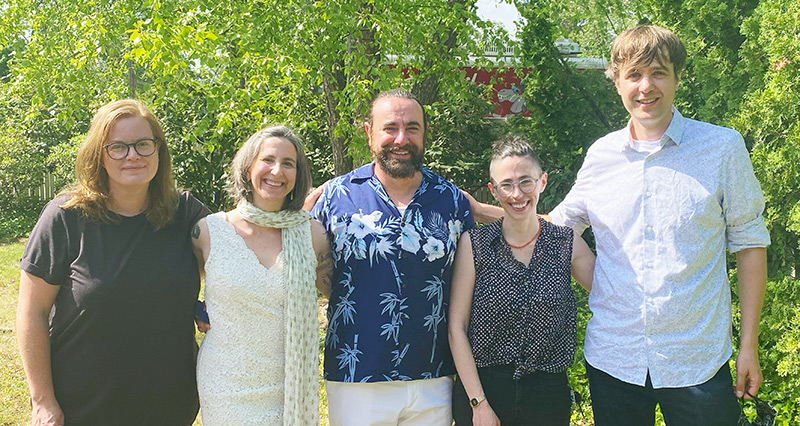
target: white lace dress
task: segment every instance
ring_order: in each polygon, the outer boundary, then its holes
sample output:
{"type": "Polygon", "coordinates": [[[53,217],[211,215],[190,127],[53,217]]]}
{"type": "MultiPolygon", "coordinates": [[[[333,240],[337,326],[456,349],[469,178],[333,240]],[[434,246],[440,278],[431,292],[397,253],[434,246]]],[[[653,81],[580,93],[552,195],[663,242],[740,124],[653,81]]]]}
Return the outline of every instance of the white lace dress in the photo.
{"type": "Polygon", "coordinates": [[[200,348],[197,365],[197,380],[203,426],[258,425],[279,425],[283,423],[285,350],[284,345],[285,321],[284,315],[285,289],[283,250],[278,256],[276,264],[267,270],[227,220],[223,211],[206,217],[210,239],[210,250],[205,266],[205,298],[211,326],[200,348]]]}

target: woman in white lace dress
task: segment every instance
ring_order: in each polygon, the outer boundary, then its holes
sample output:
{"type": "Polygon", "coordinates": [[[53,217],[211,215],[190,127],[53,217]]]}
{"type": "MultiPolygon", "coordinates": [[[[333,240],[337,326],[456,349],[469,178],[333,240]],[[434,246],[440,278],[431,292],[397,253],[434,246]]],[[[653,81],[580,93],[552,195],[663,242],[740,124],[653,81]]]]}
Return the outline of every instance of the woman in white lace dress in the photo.
{"type": "Polygon", "coordinates": [[[332,264],[329,245],[323,226],[300,207],[311,183],[308,162],[298,138],[286,127],[276,126],[263,129],[251,136],[237,153],[231,165],[229,190],[238,206],[232,211],[213,214],[198,222],[192,233],[195,252],[205,276],[205,302],[211,326],[200,349],[197,368],[197,379],[203,425],[318,425],[318,333],[315,285],[327,297],[330,293],[330,275],[332,264]]]}

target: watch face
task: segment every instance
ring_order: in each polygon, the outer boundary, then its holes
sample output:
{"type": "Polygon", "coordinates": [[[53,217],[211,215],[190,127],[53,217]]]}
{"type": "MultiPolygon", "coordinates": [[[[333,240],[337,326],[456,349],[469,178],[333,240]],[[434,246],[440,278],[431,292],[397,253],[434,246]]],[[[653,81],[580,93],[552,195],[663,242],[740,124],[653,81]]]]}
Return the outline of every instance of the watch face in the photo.
{"type": "Polygon", "coordinates": [[[481,402],[476,398],[472,398],[470,401],[470,405],[473,407],[475,407],[481,402]]]}

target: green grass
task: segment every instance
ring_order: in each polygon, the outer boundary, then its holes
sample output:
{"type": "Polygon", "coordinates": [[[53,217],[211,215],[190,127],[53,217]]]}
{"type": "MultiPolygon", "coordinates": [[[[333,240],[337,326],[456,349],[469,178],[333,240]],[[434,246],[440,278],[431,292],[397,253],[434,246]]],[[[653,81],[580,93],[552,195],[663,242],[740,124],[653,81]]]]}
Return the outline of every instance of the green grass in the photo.
{"type": "Polygon", "coordinates": [[[30,423],[30,413],[28,391],[22,366],[17,347],[14,329],[19,274],[18,263],[24,247],[22,241],[6,244],[0,244],[0,388],[0,425],[22,425],[30,423]]]}

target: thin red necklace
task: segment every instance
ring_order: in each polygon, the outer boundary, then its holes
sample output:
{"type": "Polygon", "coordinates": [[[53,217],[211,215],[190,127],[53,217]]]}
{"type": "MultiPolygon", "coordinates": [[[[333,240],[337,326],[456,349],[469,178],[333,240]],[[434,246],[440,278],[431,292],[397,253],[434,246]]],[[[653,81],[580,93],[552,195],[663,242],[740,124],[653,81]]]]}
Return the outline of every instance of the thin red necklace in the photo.
{"type": "MultiPolygon", "coordinates": [[[[529,245],[538,237],[541,231],[541,223],[538,225],[540,225],[536,232],[530,240],[524,244],[519,246],[513,245],[503,236],[503,238],[507,245],[515,249],[521,249],[528,246],[529,245]]],[[[502,230],[501,233],[502,235],[502,230]]]]}

